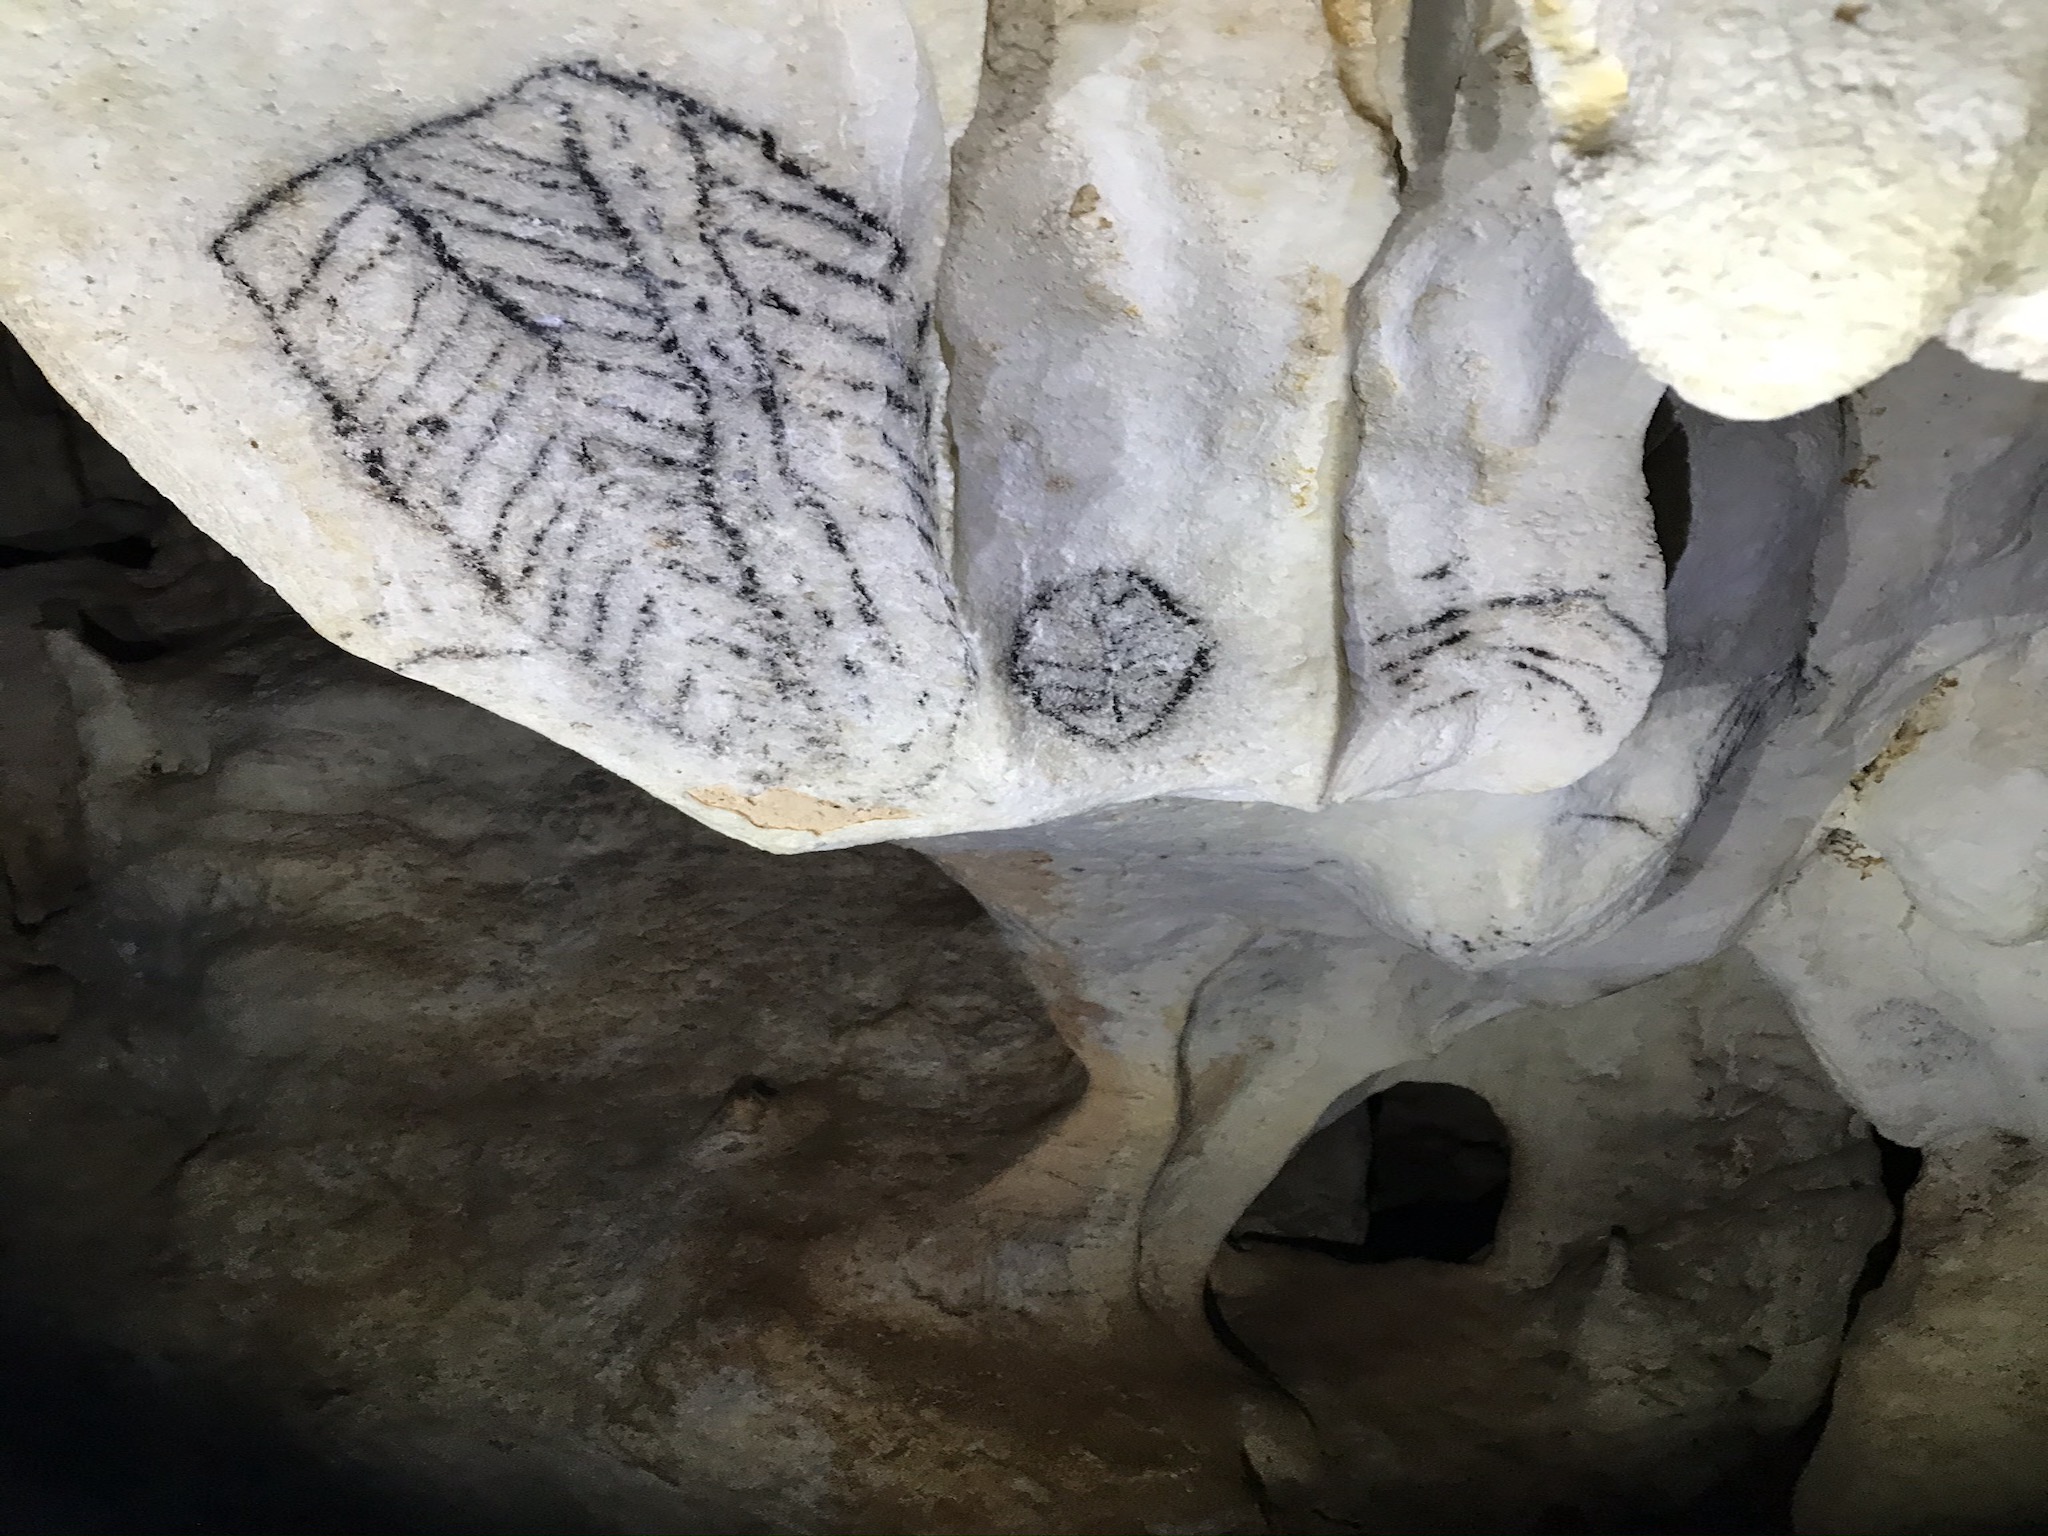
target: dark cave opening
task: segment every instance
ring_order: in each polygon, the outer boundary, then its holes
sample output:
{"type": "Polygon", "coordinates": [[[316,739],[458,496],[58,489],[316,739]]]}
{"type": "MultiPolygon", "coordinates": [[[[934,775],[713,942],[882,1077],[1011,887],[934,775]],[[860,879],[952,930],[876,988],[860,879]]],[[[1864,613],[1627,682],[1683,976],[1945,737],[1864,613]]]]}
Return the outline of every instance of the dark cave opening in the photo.
{"type": "Polygon", "coordinates": [[[1511,1153],[1506,1129],[1484,1096],[1449,1083],[1407,1082],[1376,1093],[1309,1137],[1242,1216],[1228,1241],[1235,1247],[1264,1244],[1301,1248],[1353,1263],[1384,1263],[1406,1258],[1458,1264],[1482,1261],[1491,1251],[1510,1183],[1511,1153]]]}
{"type": "Polygon", "coordinates": [[[72,558],[91,558],[129,569],[146,569],[156,557],[156,546],[151,539],[141,534],[125,534],[119,537],[86,544],[65,544],[52,548],[0,543],[0,570],[14,569],[25,565],[44,564],[72,558]]]}
{"type": "Polygon", "coordinates": [[[1688,542],[1692,517],[1689,443],[1684,427],[1677,414],[1675,396],[1667,390],[1659,401],[1646,428],[1642,448],[1642,472],[1655,535],[1669,583],[1688,542]]]}

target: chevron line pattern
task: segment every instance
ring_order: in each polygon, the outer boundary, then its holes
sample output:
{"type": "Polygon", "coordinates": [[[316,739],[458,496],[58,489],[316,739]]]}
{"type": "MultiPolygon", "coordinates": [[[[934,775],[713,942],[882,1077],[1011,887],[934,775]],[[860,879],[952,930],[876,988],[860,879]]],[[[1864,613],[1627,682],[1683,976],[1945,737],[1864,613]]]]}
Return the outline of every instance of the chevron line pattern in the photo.
{"type": "Polygon", "coordinates": [[[928,301],[911,287],[905,246],[884,222],[783,154],[772,136],[652,81],[580,63],[540,70],[477,108],[350,151],[293,179],[250,206],[215,243],[214,253],[267,318],[278,343],[323,397],[346,450],[388,499],[440,536],[537,644],[564,652],[627,708],[728,763],[737,782],[764,786],[860,766],[879,783],[910,787],[937,771],[974,674],[943,563],[929,454],[928,301]]]}

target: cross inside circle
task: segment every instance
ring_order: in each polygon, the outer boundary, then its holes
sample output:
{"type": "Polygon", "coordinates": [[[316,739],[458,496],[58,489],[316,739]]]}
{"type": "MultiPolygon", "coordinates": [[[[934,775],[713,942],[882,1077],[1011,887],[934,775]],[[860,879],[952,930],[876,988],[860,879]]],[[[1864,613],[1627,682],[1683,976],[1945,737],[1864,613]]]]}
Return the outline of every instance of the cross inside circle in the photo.
{"type": "Polygon", "coordinates": [[[1165,725],[1210,667],[1212,648],[1204,627],[1156,579],[1136,570],[1101,569],[1042,587],[1019,617],[1008,658],[1009,680],[1031,706],[1070,734],[1104,746],[1120,746],[1149,736],[1165,725]]]}

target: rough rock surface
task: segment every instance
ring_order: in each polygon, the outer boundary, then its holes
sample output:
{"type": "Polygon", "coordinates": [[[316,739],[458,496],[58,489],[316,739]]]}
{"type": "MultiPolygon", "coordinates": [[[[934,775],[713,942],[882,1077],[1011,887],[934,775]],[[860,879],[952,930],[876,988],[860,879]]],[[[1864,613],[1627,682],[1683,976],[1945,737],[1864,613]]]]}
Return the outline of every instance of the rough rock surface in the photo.
{"type": "MultiPolygon", "coordinates": [[[[1287,1530],[1426,1532],[1647,1529],[1709,1517],[1762,1529],[1798,1463],[1798,1438],[1830,1385],[1852,1286],[1891,1220],[1870,1138],[1829,1087],[1788,1015],[1751,964],[1734,956],[1575,1008],[1522,1011],[1474,1028],[1435,1056],[1371,1081],[1455,1084],[1482,1094],[1505,1129],[1507,1199],[1481,1263],[1451,1263],[1348,1244],[1329,1218],[1360,1219],[1366,1201],[1336,1208],[1337,1179],[1311,1179],[1329,1205],[1272,1242],[1255,1203],[1212,1271],[1218,1311],[1232,1334],[1303,1403],[1329,1460],[1323,1478],[1281,1522],[1287,1530]]],[[[1388,1191],[1357,1237],[1395,1227],[1401,1191],[1388,1191]]],[[[1380,1116],[1367,1155],[1386,1157],[1401,1133],[1380,1116]]],[[[1449,1159],[1435,1148],[1422,1165],[1440,1179],[1449,1159]]]]}
{"type": "Polygon", "coordinates": [[[1818,1536],[1860,1536],[1864,1533],[2022,1533],[2042,1530],[2048,1501],[2048,1275],[2048,1174],[2037,1147],[2008,1135],[1989,1135],[1953,1144],[1931,1154],[1906,1203],[1902,1250],[1891,1279],[1867,1301],[1857,1320],[1827,1426],[1799,1488],[1797,1529],[1818,1536]]]}
{"type": "Polygon", "coordinates": [[[1837,1080],[1888,1135],[1915,1146],[1936,1145],[1994,1130],[2035,1137],[2048,1132],[2048,1063],[2039,1019],[2044,973],[2038,785],[2043,689],[2037,640],[1989,651],[1938,677],[1885,747],[1832,806],[1811,855],[1763,908],[1747,942],[1777,977],[1837,1080]]]}
{"type": "Polygon", "coordinates": [[[1665,656],[1657,551],[1637,461],[1660,391],[1593,305],[1558,222],[1526,50],[1477,10],[1425,36],[1433,57],[1387,113],[1360,95],[1394,46],[1304,0],[995,6],[820,0],[786,16],[756,0],[583,6],[569,56],[546,0],[436,12],[380,0],[374,24],[340,27],[294,3],[227,15],[195,0],[182,24],[139,30],[112,13],[25,24],[0,108],[1,264],[9,323],[143,468],[337,643],[542,730],[727,833],[782,852],[1031,824],[1161,795],[1298,807],[1439,789],[1550,791],[1608,760],[1644,712],[1665,656]],[[964,90],[961,47],[986,32],[985,66],[964,90]]]}
{"type": "MultiPolygon", "coordinates": [[[[1433,1528],[1594,1529],[1645,1511],[1685,1527],[1727,1506],[1738,1473],[1780,1488],[1784,1449],[1824,1388],[1853,1280],[1884,1218],[1866,1141],[1739,957],[1576,1008],[1512,1012],[1441,1046],[1364,1041],[1378,1069],[1336,1068],[1327,1120],[1404,1080],[1465,1084],[1495,1106],[1471,1183],[1504,1192],[1461,1257],[1371,1263],[1252,1240],[1272,1197],[1192,1261],[1215,1310],[1196,1336],[1160,1329],[1130,1284],[1114,1207],[1091,1218],[1110,1241],[1095,1269],[1032,1191],[1075,1146],[1131,1157],[1130,1124],[1075,1125],[1081,1074],[984,916],[926,861],[882,848],[784,862],[732,844],[522,728],[345,656],[315,637],[124,470],[13,355],[13,418],[60,448],[5,544],[20,593],[10,685],[43,679],[49,714],[6,736],[13,752],[59,723],[72,741],[10,818],[9,888],[26,902],[5,1007],[0,1347],[14,1366],[0,1457],[6,1507],[45,1530],[161,1530],[167,1513],[208,1529],[1200,1530],[1433,1528]],[[1464,1389],[1510,1359],[1521,1390],[1464,1389]],[[1536,1462],[1514,1493],[1470,1476],[1536,1462]],[[1266,1486],[1242,1481],[1247,1438],[1266,1486]]],[[[1296,1238],[1393,1241],[1399,1217],[1368,1214],[1361,1179],[1398,1206],[1401,1129],[1385,1113],[1348,1165],[1294,1158],[1273,1189],[1297,1195],[1296,1238]]],[[[1221,1066],[1263,972],[1242,963],[1213,990],[1190,1067],[1221,1066]]],[[[1443,1190],[1426,1104],[1407,1178],[1443,1190]]]]}
{"type": "MultiPolygon", "coordinates": [[[[1694,1522],[1796,1463],[1856,1296],[1883,1276],[1883,1188],[1924,1148],[1954,1188],[2032,1188],[1962,1151],[2045,1134],[2042,976],[2048,456],[2039,245],[2041,37],[2031,0],[1968,0],[1921,16],[1872,4],[1328,0],[545,0],[67,7],[33,0],[0,22],[0,310],[91,419],[346,658],[152,493],[8,354],[21,495],[0,510],[0,862],[13,921],[0,965],[16,1310],[239,1398],[277,1435],[350,1457],[494,1528],[533,1510],[597,1528],[1155,1530],[1694,1522]],[[779,853],[905,841],[980,900],[902,850],[773,865],[675,816],[779,853]],[[1457,1342],[1427,1371],[1412,1343],[1432,1315],[1457,1342]]],[[[2031,1197],[2016,1194],[1864,1335],[1872,1371],[1956,1308],[2018,1312],[2031,1197]]],[[[1834,1520],[1881,1420],[1863,1376],[1807,1504],[1834,1520]]],[[[1997,1520],[2026,1523],[2027,1489],[1996,1474],[1997,1520]]]]}
{"type": "Polygon", "coordinates": [[[2039,123],[2048,67],[2038,8],[2028,0],[1964,0],[1927,9],[1856,0],[1833,5],[1767,0],[1704,8],[1669,0],[1527,0],[1523,7],[1555,130],[1562,180],[1560,203],[1582,265],[1615,322],[1649,368],[1702,406],[1735,417],[1772,417],[1807,409],[1865,384],[1940,336],[1982,366],[2048,378],[2048,249],[2041,220],[2048,152],[2039,123]]]}
{"type": "Polygon", "coordinates": [[[47,638],[84,698],[88,898],[43,925],[24,983],[76,978],[70,1009],[16,1004],[6,1073],[11,1291],[71,1322],[303,1418],[320,1438],[438,1446],[465,1498],[541,1475],[572,1512],[583,1480],[600,1526],[945,1527],[946,1474],[913,1464],[970,1432],[992,1459],[1019,1429],[989,1393],[977,1428],[935,1341],[928,1386],[853,1298],[822,1303],[824,1253],[870,1222],[922,1225],[1017,1155],[1075,1092],[1073,1069],[975,905],[912,854],[876,850],[808,866],[771,861],[722,840],[521,729],[345,658],[289,620],[199,660],[186,651],[121,673],[64,634],[47,638]],[[863,1437],[911,1456],[866,1503],[834,1470],[863,1437]],[[843,1343],[824,1317],[844,1302],[843,1343]]]}

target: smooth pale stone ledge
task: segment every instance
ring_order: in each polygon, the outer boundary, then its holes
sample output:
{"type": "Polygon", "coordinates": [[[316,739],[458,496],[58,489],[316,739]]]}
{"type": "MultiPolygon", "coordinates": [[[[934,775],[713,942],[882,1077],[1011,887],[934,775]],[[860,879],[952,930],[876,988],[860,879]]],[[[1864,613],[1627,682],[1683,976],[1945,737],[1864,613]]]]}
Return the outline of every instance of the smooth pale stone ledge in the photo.
{"type": "Polygon", "coordinates": [[[1383,138],[1348,107],[1320,12],[1295,1],[1190,0],[1136,9],[1078,7],[1033,48],[997,33],[979,121],[958,145],[957,218],[942,275],[940,320],[950,348],[963,601],[986,655],[1003,657],[1027,707],[1007,707],[1015,744],[1006,793],[1021,804],[1062,792],[1073,808],[1164,794],[1319,805],[1342,698],[1331,572],[1348,396],[1344,306],[1396,211],[1383,138]],[[1116,629],[1120,685],[1105,690],[1089,682],[1079,632],[1116,629]]]}

